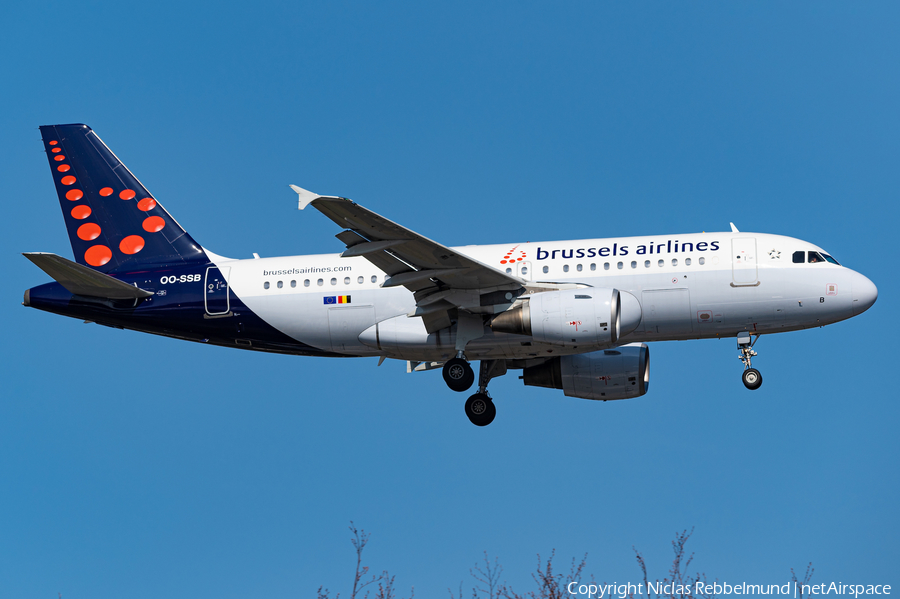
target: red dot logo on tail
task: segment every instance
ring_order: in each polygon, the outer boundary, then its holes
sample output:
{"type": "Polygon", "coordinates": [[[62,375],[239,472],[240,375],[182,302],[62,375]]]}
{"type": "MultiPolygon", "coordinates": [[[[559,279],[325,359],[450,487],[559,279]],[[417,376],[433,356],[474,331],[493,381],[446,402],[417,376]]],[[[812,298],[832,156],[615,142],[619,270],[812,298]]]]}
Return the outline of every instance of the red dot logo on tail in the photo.
{"type": "Polygon", "coordinates": [[[83,220],[90,216],[92,211],[90,207],[85,205],[79,205],[74,207],[71,211],[71,216],[78,220],[83,220]]]}
{"type": "Polygon", "coordinates": [[[91,241],[100,236],[101,228],[95,223],[87,223],[80,226],[77,231],[77,236],[84,241],[91,241]]]}
{"type": "Polygon", "coordinates": [[[144,239],[137,235],[131,235],[124,238],[119,245],[119,249],[126,254],[134,254],[142,250],[145,244],[144,239]]]}
{"type": "Polygon", "coordinates": [[[111,260],[112,256],[112,252],[107,246],[101,245],[94,245],[85,252],[85,260],[89,265],[97,267],[103,266],[111,260]]]}
{"type": "Polygon", "coordinates": [[[150,216],[143,221],[142,226],[145,231],[152,233],[158,232],[163,229],[165,225],[165,220],[158,216],[150,216]]]}

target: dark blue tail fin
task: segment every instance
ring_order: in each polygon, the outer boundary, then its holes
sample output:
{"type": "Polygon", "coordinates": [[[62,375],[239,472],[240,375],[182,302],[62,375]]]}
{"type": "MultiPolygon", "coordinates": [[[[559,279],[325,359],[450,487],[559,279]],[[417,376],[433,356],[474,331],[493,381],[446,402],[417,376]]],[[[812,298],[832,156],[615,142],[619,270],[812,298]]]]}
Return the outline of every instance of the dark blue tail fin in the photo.
{"type": "Polygon", "coordinates": [[[176,265],[208,259],[203,250],[152,196],[88,126],[81,124],[40,126],[44,143],[76,261],[105,273],[142,268],[148,266],[176,265]]]}

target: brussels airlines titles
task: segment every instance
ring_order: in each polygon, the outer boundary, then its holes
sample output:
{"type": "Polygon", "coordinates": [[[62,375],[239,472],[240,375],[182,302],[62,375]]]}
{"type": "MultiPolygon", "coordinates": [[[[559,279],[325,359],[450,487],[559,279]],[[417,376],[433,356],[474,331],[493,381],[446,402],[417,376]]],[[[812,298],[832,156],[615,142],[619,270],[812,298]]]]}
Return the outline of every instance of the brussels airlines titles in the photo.
{"type": "MultiPolygon", "coordinates": [[[[561,259],[625,256],[629,254],[629,246],[621,245],[617,242],[609,246],[594,248],[581,248],[565,250],[543,250],[537,246],[536,255],[536,260],[556,259],[558,252],[561,259]]],[[[635,254],[640,255],[654,255],[698,251],[698,252],[719,250],[720,245],[719,241],[693,243],[688,242],[682,243],[677,240],[670,239],[661,242],[638,245],[635,254]]]]}

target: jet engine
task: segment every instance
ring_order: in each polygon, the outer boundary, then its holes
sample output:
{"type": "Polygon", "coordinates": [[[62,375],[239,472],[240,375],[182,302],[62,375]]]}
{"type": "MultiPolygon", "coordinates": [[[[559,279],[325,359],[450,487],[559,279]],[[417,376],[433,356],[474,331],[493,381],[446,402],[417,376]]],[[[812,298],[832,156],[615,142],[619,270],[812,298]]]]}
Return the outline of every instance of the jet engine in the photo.
{"type": "Polygon", "coordinates": [[[524,369],[524,385],[563,389],[566,396],[597,400],[611,400],[626,399],[644,395],[649,387],[649,350],[647,345],[642,343],[634,343],[611,349],[582,354],[555,357],[537,366],[524,369]]]}
{"type": "Polygon", "coordinates": [[[490,325],[494,331],[531,336],[536,341],[567,346],[614,346],[620,338],[636,329],[641,321],[642,313],[640,302],[630,293],[608,288],[592,288],[546,291],[530,296],[528,300],[496,316],[490,325]]]}

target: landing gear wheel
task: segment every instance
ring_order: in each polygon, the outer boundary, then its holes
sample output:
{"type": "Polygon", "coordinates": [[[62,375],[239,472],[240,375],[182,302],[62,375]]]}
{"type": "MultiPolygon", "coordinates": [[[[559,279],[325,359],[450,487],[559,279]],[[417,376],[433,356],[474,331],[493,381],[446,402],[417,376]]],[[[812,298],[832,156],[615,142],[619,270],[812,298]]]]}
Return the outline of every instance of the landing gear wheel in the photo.
{"type": "Polygon", "coordinates": [[[760,372],[754,368],[750,368],[745,370],[742,376],[743,383],[747,389],[754,390],[759,388],[762,383],[762,377],[760,372]]]}
{"type": "Polygon", "coordinates": [[[468,398],[465,405],[466,414],[470,421],[477,426],[486,426],[492,422],[496,415],[496,409],[491,399],[487,394],[481,393],[477,393],[468,398]]]}
{"type": "Polygon", "coordinates": [[[459,392],[463,392],[469,389],[474,382],[475,377],[474,372],[468,362],[460,358],[452,358],[445,363],[443,367],[443,377],[446,383],[451,390],[459,392]]]}

